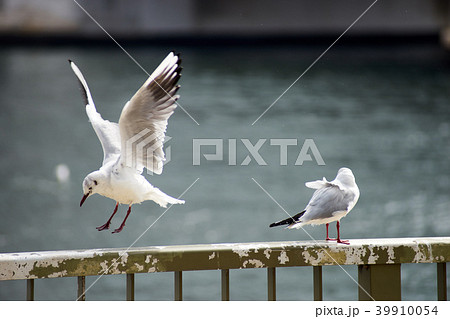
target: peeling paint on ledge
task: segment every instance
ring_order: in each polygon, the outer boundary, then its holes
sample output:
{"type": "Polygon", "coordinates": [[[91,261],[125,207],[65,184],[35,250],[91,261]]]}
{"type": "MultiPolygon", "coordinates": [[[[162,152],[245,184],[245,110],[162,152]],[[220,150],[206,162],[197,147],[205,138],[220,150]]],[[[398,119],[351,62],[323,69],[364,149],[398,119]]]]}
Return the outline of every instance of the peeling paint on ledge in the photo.
{"type": "Polygon", "coordinates": [[[287,255],[286,251],[282,250],[284,251],[281,251],[279,256],[278,259],[278,260],[282,266],[283,265],[287,263],[285,262],[289,262],[289,257],[287,255]]]}
{"type": "Polygon", "coordinates": [[[195,270],[229,269],[273,267],[311,266],[342,264],[349,265],[406,263],[433,263],[450,261],[450,237],[435,238],[353,239],[348,246],[323,241],[244,243],[232,243],[201,245],[162,246],[125,249],[101,249],[39,252],[0,253],[0,280],[6,280],[84,276],[106,274],[144,273],[195,270]]]}
{"type": "Polygon", "coordinates": [[[264,253],[265,257],[268,259],[270,259],[270,255],[272,251],[270,248],[266,248],[268,249],[265,249],[263,253],[264,253]]]}
{"type": "Polygon", "coordinates": [[[260,260],[254,259],[251,259],[247,260],[243,263],[242,268],[263,268],[265,266],[260,260]],[[250,265],[251,267],[248,266],[250,265]]]}

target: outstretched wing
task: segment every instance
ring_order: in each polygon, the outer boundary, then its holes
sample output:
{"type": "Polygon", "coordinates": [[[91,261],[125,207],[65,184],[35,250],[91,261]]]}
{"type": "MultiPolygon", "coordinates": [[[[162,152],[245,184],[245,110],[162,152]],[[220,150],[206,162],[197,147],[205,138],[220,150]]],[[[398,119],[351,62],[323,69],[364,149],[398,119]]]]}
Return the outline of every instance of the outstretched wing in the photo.
{"type": "Polygon", "coordinates": [[[181,63],[179,56],[171,52],[156,69],[142,86],[125,106],[120,117],[119,124],[121,139],[121,165],[135,168],[140,171],[145,167],[153,172],[161,175],[165,158],[163,146],[168,119],[173,113],[176,107],[176,102],[179,97],[176,93],[179,88],[177,84],[180,77],[181,63]]]}
{"type": "Polygon", "coordinates": [[[120,154],[120,150],[121,146],[120,141],[120,133],[118,124],[103,119],[97,111],[89,89],[87,83],[78,67],[70,59],[69,61],[70,65],[78,79],[86,107],[86,112],[91,123],[101,143],[104,152],[103,165],[111,160],[116,160],[120,154]]]}

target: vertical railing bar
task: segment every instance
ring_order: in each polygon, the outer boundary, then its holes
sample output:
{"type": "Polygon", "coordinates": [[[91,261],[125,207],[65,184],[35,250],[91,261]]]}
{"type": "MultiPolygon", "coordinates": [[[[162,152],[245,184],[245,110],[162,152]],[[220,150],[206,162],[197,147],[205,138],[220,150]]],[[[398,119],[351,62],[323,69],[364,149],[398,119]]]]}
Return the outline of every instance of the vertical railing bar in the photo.
{"type": "Polygon", "coordinates": [[[438,301],[447,301],[447,288],[446,267],[446,263],[437,263],[437,293],[438,301]]]}
{"type": "Polygon", "coordinates": [[[322,276],[322,266],[313,266],[313,285],[314,297],[314,301],[322,301],[323,299],[323,295],[322,276]]]}
{"type": "Polygon", "coordinates": [[[222,269],[221,272],[221,291],[222,301],[228,301],[230,300],[229,283],[229,269],[222,269]]]}
{"type": "Polygon", "coordinates": [[[363,301],[401,301],[401,263],[395,264],[386,264],[370,264],[358,265],[358,300],[363,301]]]}
{"type": "Polygon", "coordinates": [[[175,301],[181,301],[183,300],[182,293],[182,271],[175,271],[174,273],[175,291],[174,296],[175,294],[175,301]]]}
{"type": "Polygon", "coordinates": [[[85,290],[85,276],[78,276],[77,279],[78,284],[77,295],[77,301],[86,301],[85,290]]]}
{"type": "Polygon", "coordinates": [[[268,269],[267,267],[267,271],[268,277],[267,275],[268,283],[268,301],[275,301],[276,299],[276,268],[274,267],[269,267],[268,269]]]}
{"type": "Polygon", "coordinates": [[[131,274],[126,274],[126,300],[129,301],[134,301],[135,299],[135,279],[134,281],[135,274],[133,273],[131,274]]]}
{"type": "Polygon", "coordinates": [[[27,285],[26,300],[29,301],[34,301],[34,279],[27,279],[27,285]]]}
{"type": "Polygon", "coordinates": [[[370,272],[371,270],[369,265],[358,265],[358,300],[361,301],[367,301],[371,300],[370,298],[371,284],[372,286],[370,272]]]}

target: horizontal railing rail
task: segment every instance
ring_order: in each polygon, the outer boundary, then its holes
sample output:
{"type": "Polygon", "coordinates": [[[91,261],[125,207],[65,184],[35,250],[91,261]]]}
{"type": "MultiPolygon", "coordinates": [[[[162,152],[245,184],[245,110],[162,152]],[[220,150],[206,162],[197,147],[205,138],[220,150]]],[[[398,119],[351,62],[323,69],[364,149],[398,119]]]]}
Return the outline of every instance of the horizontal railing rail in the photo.
{"type": "Polygon", "coordinates": [[[34,300],[34,279],[66,277],[78,277],[78,300],[85,300],[85,276],[126,274],[127,300],[134,300],[134,273],[174,272],[174,292],[175,300],[182,300],[182,272],[196,270],[221,270],[222,300],[229,300],[229,269],[267,268],[267,276],[268,300],[276,300],[276,267],[313,266],[314,300],[322,300],[322,267],[330,265],[358,265],[359,300],[401,300],[401,263],[437,263],[437,300],[447,300],[446,275],[446,263],[450,261],[450,237],[435,237],[430,238],[355,239],[350,241],[350,245],[344,245],[326,241],[234,243],[195,245],[156,246],[122,249],[97,249],[8,253],[0,253],[0,280],[27,280],[27,300],[34,300]]]}

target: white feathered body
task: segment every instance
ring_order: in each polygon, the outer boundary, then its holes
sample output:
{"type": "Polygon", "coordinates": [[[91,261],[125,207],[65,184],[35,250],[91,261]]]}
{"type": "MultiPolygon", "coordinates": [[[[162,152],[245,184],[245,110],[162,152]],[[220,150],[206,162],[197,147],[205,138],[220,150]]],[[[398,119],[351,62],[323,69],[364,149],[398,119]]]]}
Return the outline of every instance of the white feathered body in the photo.
{"type": "Polygon", "coordinates": [[[183,204],[185,201],[176,199],[164,193],[160,190],[152,185],[141,175],[131,168],[127,167],[123,167],[120,171],[113,169],[111,176],[110,185],[106,192],[102,195],[110,198],[121,204],[127,204],[129,205],[142,203],[143,201],[152,200],[163,207],[167,207],[167,204],[183,204]]]}
{"type": "Polygon", "coordinates": [[[124,107],[118,123],[111,122],[103,119],[97,111],[86,81],[77,66],[70,61],[71,66],[80,83],[86,107],[86,112],[93,127],[102,145],[104,153],[103,163],[100,169],[89,174],[83,182],[83,189],[84,195],[80,206],[88,196],[96,193],[114,200],[118,203],[130,205],[140,203],[147,200],[152,200],[164,208],[169,204],[183,204],[184,201],[173,198],[152,185],[141,175],[145,166],[156,174],[161,174],[164,160],[163,142],[168,120],[177,106],[176,102],[179,97],[176,93],[179,87],[177,83],[181,70],[179,57],[171,52],[124,107]],[[143,142],[148,142],[149,148],[140,153],[132,148],[133,143],[137,144],[143,142]]]}
{"type": "Polygon", "coordinates": [[[360,192],[352,172],[347,168],[341,168],[335,180],[329,182],[325,179],[306,183],[306,187],[316,189],[311,199],[305,209],[305,213],[301,216],[297,222],[287,226],[293,229],[302,227],[309,224],[313,225],[326,224],[339,220],[347,215],[353,208],[356,204],[360,196],[360,192]]]}

